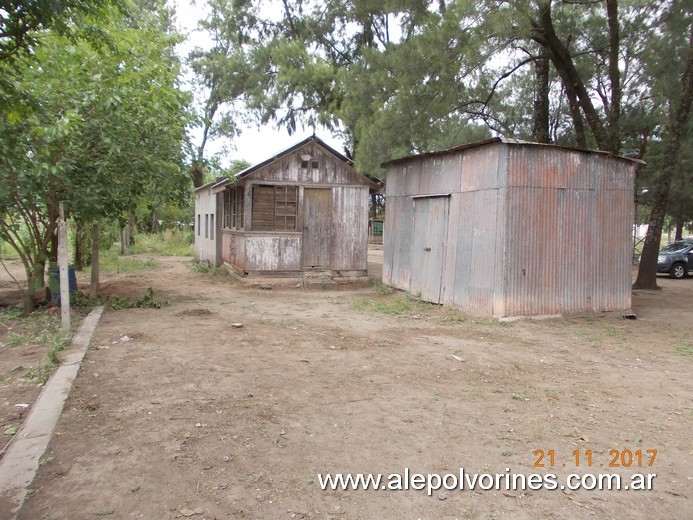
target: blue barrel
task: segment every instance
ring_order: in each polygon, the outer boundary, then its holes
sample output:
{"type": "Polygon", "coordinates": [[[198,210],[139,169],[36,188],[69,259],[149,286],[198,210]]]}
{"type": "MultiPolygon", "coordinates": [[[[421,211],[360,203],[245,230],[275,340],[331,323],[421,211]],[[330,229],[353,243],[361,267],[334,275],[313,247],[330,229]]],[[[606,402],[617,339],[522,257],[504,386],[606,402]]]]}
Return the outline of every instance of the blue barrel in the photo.
{"type": "MultiPolygon", "coordinates": [[[[53,305],[60,306],[61,302],[60,293],[60,274],[58,266],[52,262],[49,264],[48,275],[48,284],[50,291],[53,305]]],[[[75,269],[72,265],[68,265],[68,279],[69,293],[71,294],[77,290],[77,285],[75,269]]]]}

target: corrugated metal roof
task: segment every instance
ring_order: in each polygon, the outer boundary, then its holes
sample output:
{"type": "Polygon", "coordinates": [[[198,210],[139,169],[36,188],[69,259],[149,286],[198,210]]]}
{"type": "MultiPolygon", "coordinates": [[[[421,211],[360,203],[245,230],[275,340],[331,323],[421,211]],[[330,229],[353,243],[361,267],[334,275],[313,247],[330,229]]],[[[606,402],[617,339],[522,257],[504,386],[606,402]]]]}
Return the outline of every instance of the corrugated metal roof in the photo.
{"type": "Polygon", "coordinates": [[[488,139],[464,144],[448,149],[412,155],[395,159],[381,163],[381,167],[385,168],[390,165],[399,164],[413,160],[430,157],[446,155],[473,148],[480,147],[495,143],[500,143],[522,145],[548,147],[594,154],[609,156],[627,161],[642,164],[646,163],[638,159],[625,157],[608,152],[597,150],[591,150],[554,144],[540,143],[505,137],[496,137],[488,139]]]}

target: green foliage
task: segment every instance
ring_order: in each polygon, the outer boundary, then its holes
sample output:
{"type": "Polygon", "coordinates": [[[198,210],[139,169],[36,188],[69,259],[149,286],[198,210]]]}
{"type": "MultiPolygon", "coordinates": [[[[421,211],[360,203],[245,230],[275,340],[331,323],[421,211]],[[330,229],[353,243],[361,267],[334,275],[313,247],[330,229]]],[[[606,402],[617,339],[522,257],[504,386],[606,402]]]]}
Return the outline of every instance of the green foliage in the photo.
{"type": "Polygon", "coordinates": [[[179,64],[172,51],[179,38],[164,32],[162,22],[157,13],[144,10],[126,16],[121,12],[105,12],[95,23],[110,43],[97,49],[80,39],[72,40],[49,30],[36,35],[40,40],[32,55],[18,57],[11,65],[0,61],[0,180],[0,211],[3,215],[0,236],[19,253],[26,266],[30,289],[35,290],[34,277],[47,257],[57,222],[57,201],[65,201],[67,215],[82,223],[89,223],[100,218],[115,218],[144,200],[155,206],[171,200],[183,200],[188,193],[188,181],[183,167],[182,144],[185,140],[186,106],[190,97],[178,88],[179,64]]]}
{"type": "Polygon", "coordinates": [[[193,231],[189,229],[180,230],[178,229],[168,229],[159,233],[138,235],[135,246],[128,246],[126,250],[127,254],[137,254],[142,253],[159,255],[164,256],[193,256],[192,246],[194,239],[193,231]]]}
{"type": "Polygon", "coordinates": [[[9,60],[21,53],[31,53],[40,42],[39,35],[41,31],[52,29],[62,35],[66,36],[71,40],[83,39],[98,45],[110,42],[93,22],[97,18],[106,14],[113,5],[123,10],[123,2],[116,0],[62,0],[58,2],[27,0],[16,0],[12,2],[3,2],[0,20],[0,61],[9,60]]]}
{"type": "Polygon", "coordinates": [[[392,298],[377,299],[367,298],[356,302],[351,305],[356,310],[389,315],[399,315],[405,313],[411,312],[414,310],[414,306],[411,300],[405,296],[401,295],[398,295],[392,298]]]}
{"type": "Polygon", "coordinates": [[[138,308],[154,308],[158,309],[168,305],[168,300],[162,299],[155,299],[153,290],[150,286],[143,297],[134,301],[115,295],[108,298],[105,301],[99,298],[95,299],[90,299],[88,295],[79,291],[74,294],[71,301],[72,305],[79,308],[92,308],[99,305],[107,305],[110,309],[115,310],[138,308]]]}
{"type": "Polygon", "coordinates": [[[205,262],[194,262],[191,266],[191,270],[194,272],[207,275],[213,277],[228,276],[229,273],[225,267],[214,267],[209,264],[205,262]]]}
{"type": "MultiPolygon", "coordinates": [[[[32,367],[26,370],[24,377],[30,379],[35,379],[41,383],[45,382],[60,363],[60,353],[70,344],[71,334],[62,332],[62,324],[59,316],[49,311],[35,312],[22,319],[16,310],[7,309],[0,313],[0,321],[13,329],[6,336],[3,346],[10,348],[25,345],[47,345],[46,360],[39,363],[37,367],[32,367]]],[[[16,371],[25,367],[16,367],[16,371]]]]}
{"type": "Polygon", "coordinates": [[[152,270],[156,269],[159,265],[157,261],[151,257],[143,258],[123,256],[119,256],[116,250],[112,249],[100,255],[99,269],[103,273],[128,273],[152,270]]]}
{"type": "Polygon", "coordinates": [[[159,300],[154,298],[153,288],[147,288],[145,296],[133,302],[117,297],[112,298],[109,304],[113,310],[128,308],[154,308],[159,309],[169,304],[168,300],[159,300]]]}

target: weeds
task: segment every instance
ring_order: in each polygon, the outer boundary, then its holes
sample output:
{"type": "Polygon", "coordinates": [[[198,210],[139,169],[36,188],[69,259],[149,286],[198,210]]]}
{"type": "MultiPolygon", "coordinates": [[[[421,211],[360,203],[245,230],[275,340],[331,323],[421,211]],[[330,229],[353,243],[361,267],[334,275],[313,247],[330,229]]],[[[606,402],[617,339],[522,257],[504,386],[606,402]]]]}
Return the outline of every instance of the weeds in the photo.
{"type": "Polygon", "coordinates": [[[693,344],[689,342],[684,343],[683,341],[676,349],[676,353],[679,355],[684,356],[693,356],[693,344]]]}
{"type": "Polygon", "coordinates": [[[397,315],[413,311],[413,306],[410,300],[403,296],[399,295],[396,298],[378,301],[373,299],[368,298],[352,303],[352,309],[359,310],[389,315],[397,315]]]}
{"type": "Polygon", "coordinates": [[[221,276],[228,276],[228,271],[223,267],[213,267],[205,262],[196,262],[191,265],[191,270],[196,273],[205,274],[212,277],[221,276]]]}
{"type": "Polygon", "coordinates": [[[137,235],[135,245],[127,247],[126,251],[129,254],[139,254],[143,253],[154,254],[164,256],[192,256],[194,237],[192,230],[181,230],[169,229],[162,232],[153,234],[145,234],[137,235]]]}
{"type": "Polygon", "coordinates": [[[382,296],[387,296],[392,294],[395,292],[394,288],[379,281],[375,280],[373,283],[373,287],[376,293],[382,296]]]}
{"type": "Polygon", "coordinates": [[[117,310],[131,308],[154,308],[159,309],[169,304],[168,300],[163,299],[159,300],[154,297],[153,288],[148,287],[145,296],[142,298],[133,302],[124,298],[121,298],[117,296],[112,297],[108,302],[108,304],[113,310],[117,310]]]}
{"type": "Polygon", "coordinates": [[[102,273],[123,273],[138,272],[156,269],[159,264],[152,258],[148,258],[144,259],[128,257],[118,256],[116,251],[110,250],[101,254],[99,268],[102,273]]]}
{"type": "Polygon", "coordinates": [[[9,347],[17,347],[23,345],[43,344],[47,346],[45,361],[39,362],[38,366],[27,369],[21,365],[14,367],[10,373],[16,373],[24,369],[23,378],[36,380],[40,383],[44,383],[60,363],[60,354],[69,344],[71,340],[71,334],[62,331],[59,317],[49,312],[36,312],[25,318],[20,319],[13,315],[11,311],[1,313],[2,321],[6,321],[8,317],[12,317],[11,328],[18,329],[8,332],[3,345],[9,347]]]}
{"type": "Polygon", "coordinates": [[[154,298],[153,288],[148,287],[145,296],[138,300],[133,301],[117,296],[112,296],[105,301],[101,298],[91,299],[86,293],[79,291],[75,292],[71,301],[74,307],[81,308],[92,308],[101,305],[107,305],[110,309],[115,310],[134,308],[161,308],[169,304],[168,300],[162,299],[161,300],[154,298]]]}

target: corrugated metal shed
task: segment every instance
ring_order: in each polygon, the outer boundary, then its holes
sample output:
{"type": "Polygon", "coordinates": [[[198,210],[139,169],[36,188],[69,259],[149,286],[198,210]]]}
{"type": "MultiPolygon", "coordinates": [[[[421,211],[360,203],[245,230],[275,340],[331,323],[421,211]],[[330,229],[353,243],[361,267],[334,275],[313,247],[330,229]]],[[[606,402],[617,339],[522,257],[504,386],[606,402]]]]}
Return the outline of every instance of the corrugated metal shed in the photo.
{"type": "Polygon", "coordinates": [[[383,282],[419,295],[425,300],[454,306],[475,315],[496,316],[549,315],[624,310],[631,307],[631,238],[635,161],[600,152],[496,138],[447,150],[394,160],[384,164],[387,169],[387,198],[384,238],[383,282]]]}

